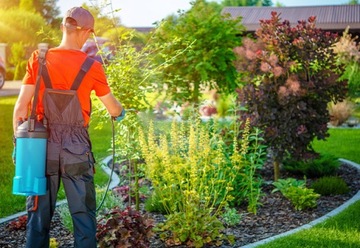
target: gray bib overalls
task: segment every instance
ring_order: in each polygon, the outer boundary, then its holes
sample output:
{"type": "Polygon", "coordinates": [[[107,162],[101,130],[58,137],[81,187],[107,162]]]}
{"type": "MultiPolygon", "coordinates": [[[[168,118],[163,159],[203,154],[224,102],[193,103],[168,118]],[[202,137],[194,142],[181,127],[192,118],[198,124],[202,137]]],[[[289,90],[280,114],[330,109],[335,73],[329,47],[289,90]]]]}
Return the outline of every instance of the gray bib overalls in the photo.
{"type": "Polygon", "coordinates": [[[44,118],[47,122],[49,133],[47,152],[46,174],[47,178],[47,191],[46,195],[40,196],[31,196],[27,198],[28,221],[27,225],[26,248],[45,248],[49,247],[49,239],[50,223],[55,210],[57,195],[61,180],[63,184],[65,191],[69,208],[73,222],[75,243],[73,247],[90,248],[96,248],[96,212],[95,189],[93,178],[94,172],[94,160],[91,150],[91,144],[88,133],[87,127],[85,127],[80,104],[77,95],[76,91],[80,84],[82,79],[93,63],[92,59],[88,58],[84,63],[70,90],[64,90],[52,89],[50,78],[47,71],[46,66],[43,66],[42,76],[44,80],[46,87],[43,98],[43,103],[45,114],[44,118]]]}

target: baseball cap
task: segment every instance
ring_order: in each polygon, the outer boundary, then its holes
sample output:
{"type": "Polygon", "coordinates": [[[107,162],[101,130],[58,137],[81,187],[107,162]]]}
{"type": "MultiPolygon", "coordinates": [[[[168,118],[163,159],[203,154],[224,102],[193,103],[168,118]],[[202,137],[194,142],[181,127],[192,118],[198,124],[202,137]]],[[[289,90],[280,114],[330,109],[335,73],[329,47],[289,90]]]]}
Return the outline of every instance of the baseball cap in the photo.
{"type": "Polygon", "coordinates": [[[69,9],[63,19],[63,24],[67,27],[73,28],[81,30],[86,30],[90,29],[93,33],[94,31],[94,18],[91,13],[87,10],[81,7],[74,7],[70,9],[69,9]],[[71,18],[75,20],[77,24],[76,26],[69,24],[71,23],[66,23],[66,18],[71,18]]]}

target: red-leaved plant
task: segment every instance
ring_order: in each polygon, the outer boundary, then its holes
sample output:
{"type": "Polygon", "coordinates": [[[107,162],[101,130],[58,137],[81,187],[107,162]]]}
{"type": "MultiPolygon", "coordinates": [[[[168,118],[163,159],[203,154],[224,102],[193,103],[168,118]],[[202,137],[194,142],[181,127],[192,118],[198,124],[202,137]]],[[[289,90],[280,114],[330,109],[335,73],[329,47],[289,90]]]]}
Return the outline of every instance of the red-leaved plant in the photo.
{"type": "Polygon", "coordinates": [[[153,226],[153,220],[146,217],[147,216],[142,216],[140,212],[128,207],[122,210],[117,207],[107,213],[102,217],[98,219],[97,233],[96,236],[100,247],[137,247],[142,248],[149,247],[150,243],[150,239],[153,234],[152,230],[153,226]]]}
{"type": "Polygon", "coordinates": [[[331,101],[338,102],[346,97],[346,81],[338,82],[338,75],[343,69],[336,64],[334,53],[331,47],[337,40],[337,34],[325,32],[315,27],[316,17],[310,17],[307,21],[299,21],[296,26],[291,27],[289,21],[281,21],[280,14],[272,12],[270,20],[260,20],[260,27],[256,32],[257,40],[243,39],[243,46],[235,49],[238,59],[236,65],[238,70],[243,76],[243,81],[247,83],[239,92],[239,100],[242,105],[247,107],[247,111],[240,113],[243,119],[250,117],[253,124],[264,131],[265,140],[273,156],[275,181],[280,175],[279,166],[286,154],[290,154],[294,159],[314,159],[317,155],[310,145],[313,139],[325,139],[328,135],[327,123],[331,120],[326,105],[331,101]]]}
{"type": "Polygon", "coordinates": [[[7,226],[8,229],[11,230],[17,231],[18,230],[24,230],[26,229],[27,219],[27,215],[24,215],[17,218],[17,219],[8,223],[7,226]]]}

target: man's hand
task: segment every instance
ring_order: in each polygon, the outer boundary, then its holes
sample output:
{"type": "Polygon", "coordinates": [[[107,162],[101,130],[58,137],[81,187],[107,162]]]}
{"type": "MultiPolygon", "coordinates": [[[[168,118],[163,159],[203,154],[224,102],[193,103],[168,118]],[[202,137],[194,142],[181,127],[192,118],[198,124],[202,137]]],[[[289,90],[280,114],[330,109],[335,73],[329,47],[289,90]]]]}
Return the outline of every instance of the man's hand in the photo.
{"type": "Polygon", "coordinates": [[[12,154],[12,159],[15,166],[16,163],[16,147],[14,146],[12,154]]]}
{"type": "Polygon", "coordinates": [[[14,134],[13,136],[13,146],[14,146],[12,154],[12,158],[14,165],[16,161],[16,138],[14,134]]]}
{"type": "Polygon", "coordinates": [[[111,117],[114,119],[112,120],[119,121],[120,121],[124,119],[126,114],[126,113],[125,109],[122,109],[122,111],[120,115],[116,117],[111,117]]]}

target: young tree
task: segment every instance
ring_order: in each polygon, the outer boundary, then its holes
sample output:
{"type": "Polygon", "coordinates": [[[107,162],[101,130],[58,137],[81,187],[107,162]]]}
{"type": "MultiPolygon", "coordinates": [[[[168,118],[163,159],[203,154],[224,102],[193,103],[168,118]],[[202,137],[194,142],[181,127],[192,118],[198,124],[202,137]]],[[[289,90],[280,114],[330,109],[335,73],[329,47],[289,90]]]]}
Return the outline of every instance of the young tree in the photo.
{"type": "MultiPolygon", "coordinates": [[[[237,86],[237,72],[233,64],[234,60],[236,59],[233,48],[241,44],[241,40],[238,36],[244,28],[239,24],[241,19],[233,20],[225,16],[221,16],[213,5],[207,3],[203,0],[196,0],[189,11],[181,14],[178,18],[172,16],[160,23],[153,35],[151,41],[157,44],[168,44],[162,53],[174,58],[169,66],[164,69],[162,74],[161,85],[166,84],[167,93],[175,100],[182,101],[189,101],[193,103],[198,103],[201,92],[201,87],[205,87],[225,92],[232,92],[237,86]]],[[[159,64],[163,63],[163,59],[159,59],[159,64]]]]}
{"type": "Polygon", "coordinates": [[[295,159],[304,160],[313,158],[317,155],[310,145],[313,138],[324,139],[328,136],[327,124],[330,118],[326,105],[331,101],[341,101],[346,95],[346,82],[336,81],[341,68],[337,65],[331,46],[337,39],[336,34],[325,32],[315,27],[315,17],[311,17],[307,21],[299,21],[295,27],[291,27],[287,20],[281,22],[280,15],[273,11],[271,19],[259,21],[261,26],[256,33],[258,39],[256,43],[250,40],[244,40],[244,45],[236,49],[238,56],[237,69],[244,74],[243,80],[248,83],[239,91],[239,100],[247,107],[248,111],[243,113],[244,117],[251,116],[253,124],[264,130],[266,143],[271,149],[274,161],[274,171],[275,181],[280,177],[279,165],[288,153],[295,159]]]}

